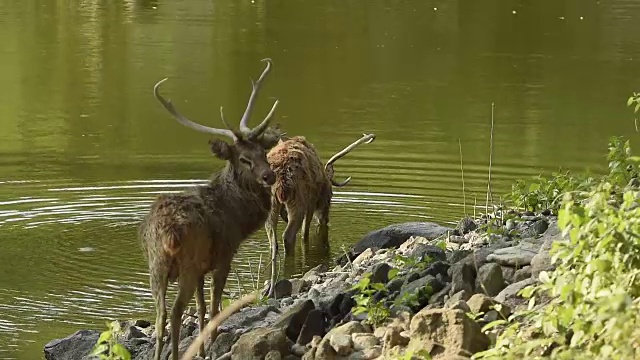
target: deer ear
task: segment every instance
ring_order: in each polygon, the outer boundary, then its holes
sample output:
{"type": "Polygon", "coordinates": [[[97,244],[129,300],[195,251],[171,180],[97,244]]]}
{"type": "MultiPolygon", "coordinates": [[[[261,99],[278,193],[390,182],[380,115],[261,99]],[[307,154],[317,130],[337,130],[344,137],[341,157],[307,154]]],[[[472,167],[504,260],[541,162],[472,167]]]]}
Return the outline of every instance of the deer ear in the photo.
{"type": "Polygon", "coordinates": [[[209,142],[212,153],[218,158],[224,160],[230,160],[232,156],[233,150],[227,142],[218,139],[216,140],[210,140],[209,142]]]}

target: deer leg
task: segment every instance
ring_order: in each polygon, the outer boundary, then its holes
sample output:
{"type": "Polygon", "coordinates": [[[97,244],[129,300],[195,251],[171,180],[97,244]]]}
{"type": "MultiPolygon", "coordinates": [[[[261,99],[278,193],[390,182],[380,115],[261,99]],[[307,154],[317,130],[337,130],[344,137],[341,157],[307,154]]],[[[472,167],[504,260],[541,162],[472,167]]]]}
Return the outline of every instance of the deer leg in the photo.
{"type": "Polygon", "coordinates": [[[197,287],[197,280],[189,278],[185,276],[179,279],[179,287],[177,296],[173,305],[171,317],[171,341],[172,349],[171,356],[172,360],[178,360],[178,347],[183,313],[185,307],[191,300],[197,287]]]}
{"type": "Polygon", "coordinates": [[[304,221],[302,226],[303,234],[303,242],[308,245],[309,239],[309,234],[311,223],[314,213],[314,209],[310,207],[305,215],[304,221]]]}
{"type": "Polygon", "coordinates": [[[294,206],[287,205],[287,209],[289,221],[284,232],[283,238],[285,247],[285,256],[293,256],[295,252],[296,237],[302,225],[305,213],[304,210],[298,209],[294,206]]]}
{"type": "Polygon", "coordinates": [[[270,245],[271,257],[271,274],[269,290],[267,296],[270,297],[274,297],[275,286],[277,275],[277,269],[276,271],[277,264],[278,246],[277,235],[278,213],[282,214],[282,209],[285,209],[278,201],[272,201],[271,211],[265,224],[265,228],[270,245]]]}
{"type": "Polygon", "coordinates": [[[161,271],[153,271],[152,269],[150,279],[151,287],[152,291],[152,295],[155,301],[156,309],[156,321],[155,325],[156,329],[156,342],[154,360],[160,360],[161,355],[164,343],[163,344],[163,339],[165,331],[166,319],[167,315],[166,310],[166,292],[168,281],[166,274],[162,274],[161,271]]]}
{"type": "MultiPolygon", "coordinates": [[[[211,286],[211,300],[210,319],[212,319],[219,313],[222,295],[230,269],[231,262],[231,258],[229,258],[224,261],[219,262],[213,275],[211,286]]],[[[210,343],[213,345],[217,336],[217,329],[213,329],[213,330],[210,336],[210,343]]]]}
{"type": "MultiPolygon", "coordinates": [[[[198,311],[198,316],[199,328],[200,332],[203,332],[205,325],[205,318],[206,306],[204,298],[204,275],[198,281],[196,289],[196,300],[198,311]]],[[[204,359],[205,355],[204,342],[200,347],[199,352],[201,353],[198,355],[204,359]]]]}

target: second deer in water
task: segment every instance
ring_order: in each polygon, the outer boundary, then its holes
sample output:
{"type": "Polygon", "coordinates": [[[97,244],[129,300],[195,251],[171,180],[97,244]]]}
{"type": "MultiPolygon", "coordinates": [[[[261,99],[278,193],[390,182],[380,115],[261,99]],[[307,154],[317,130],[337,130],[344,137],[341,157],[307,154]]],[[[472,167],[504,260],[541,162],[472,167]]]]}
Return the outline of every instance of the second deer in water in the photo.
{"type": "Polygon", "coordinates": [[[287,224],[283,236],[285,255],[290,256],[294,254],[297,234],[302,226],[303,242],[308,242],[310,226],[314,213],[320,226],[326,230],[329,220],[329,212],[333,193],[332,186],[343,187],[349,183],[351,176],[341,183],[333,179],[334,172],[333,163],[362,143],[371,143],[375,138],[375,134],[367,134],[330,158],[324,166],[313,145],[302,136],[295,136],[281,141],[270,150],[267,156],[268,161],[276,176],[276,181],[272,188],[272,199],[271,210],[265,225],[271,248],[271,284],[268,296],[273,296],[276,273],[276,258],[278,250],[277,228],[279,214],[287,224]]]}
{"type": "MultiPolygon", "coordinates": [[[[277,105],[277,100],[265,119],[256,127],[252,129],[247,126],[261,84],[271,67],[271,60],[265,59],[267,65],[259,79],[254,83],[249,102],[240,122],[239,130],[232,130],[226,122],[220,108],[222,120],[228,129],[211,128],[193,122],[178,113],[171,102],[160,95],[158,89],[163,80],[154,86],[154,95],[166,110],[180,123],[195,130],[216,135],[223,135],[233,140],[231,144],[221,140],[210,141],[211,150],[216,157],[226,161],[226,167],[212,175],[208,183],[177,194],[166,194],[158,196],[140,225],[139,235],[144,253],[148,261],[151,291],[156,304],[156,336],[155,359],[160,360],[166,320],[165,296],[168,283],[178,281],[178,293],[171,312],[171,359],[178,360],[178,345],[182,314],[185,307],[192,299],[195,291],[200,331],[204,326],[205,305],[204,300],[204,278],[206,273],[213,271],[211,290],[210,319],[218,313],[222,294],[234,255],[242,242],[264,224],[270,209],[270,187],[275,181],[275,176],[266,159],[266,150],[275,145],[279,139],[274,130],[265,131],[277,105]]],[[[200,346],[199,355],[204,357],[204,346],[200,346]]],[[[211,336],[212,342],[216,336],[215,330],[211,336]]]]}

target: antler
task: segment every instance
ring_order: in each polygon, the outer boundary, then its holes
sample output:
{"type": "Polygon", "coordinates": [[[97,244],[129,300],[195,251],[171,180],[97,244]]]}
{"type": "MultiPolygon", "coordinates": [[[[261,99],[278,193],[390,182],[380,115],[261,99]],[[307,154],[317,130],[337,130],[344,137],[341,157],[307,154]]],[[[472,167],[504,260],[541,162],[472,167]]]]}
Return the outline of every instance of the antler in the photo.
{"type": "Polygon", "coordinates": [[[351,176],[342,182],[338,182],[333,179],[333,163],[340,158],[344,156],[350,152],[355,148],[361,144],[366,143],[368,144],[374,141],[375,137],[375,134],[363,134],[363,137],[362,137],[345,148],[331,157],[327,162],[324,167],[325,172],[328,174],[332,184],[338,187],[342,187],[346,185],[351,181],[351,176]]]}
{"type": "MultiPolygon", "coordinates": [[[[278,100],[275,101],[270,111],[261,123],[252,129],[247,126],[248,121],[251,116],[256,99],[262,85],[264,79],[271,69],[272,63],[270,58],[261,59],[268,64],[257,81],[252,83],[252,92],[244,113],[241,119],[239,128],[241,134],[245,136],[249,139],[254,139],[260,135],[266,130],[278,104],[278,100]]],[[[226,122],[222,107],[220,107],[220,112],[221,120],[228,129],[211,128],[194,122],[181,115],[175,108],[170,99],[166,100],[158,93],[159,86],[168,78],[164,78],[154,85],[154,96],[171,115],[179,122],[184,125],[197,131],[218,135],[227,136],[236,141],[237,137],[230,125],[226,122]]]]}
{"type": "MultiPolygon", "coordinates": [[[[159,86],[168,79],[166,77],[155,84],[154,89],[154,96],[171,115],[180,123],[188,127],[197,131],[218,135],[221,135],[229,137],[235,141],[237,138],[233,131],[230,129],[225,129],[213,128],[198,124],[190,120],[179,113],[175,108],[170,99],[168,101],[162,97],[159,92],[159,86]]],[[[221,121],[223,121],[227,127],[229,127],[223,117],[221,121]]],[[[222,107],[221,109],[221,117],[222,115],[222,107]]]]}
{"type": "Polygon", "coordinates": [[[259,125],[252,129],[247,126],[248,121],[252,114],[256,99],[266,75],[271,71],[272,61],[269,57],[261,60],[262,61],[268,63],[256,82],[252,81],[252,91],[245,111],[241,119],[239,128],[242,133],[249,138],[254,138],[260,135],[267,127],[278,104],[278,100],[275,101],[270,111],[264,119],[259,125]]]}

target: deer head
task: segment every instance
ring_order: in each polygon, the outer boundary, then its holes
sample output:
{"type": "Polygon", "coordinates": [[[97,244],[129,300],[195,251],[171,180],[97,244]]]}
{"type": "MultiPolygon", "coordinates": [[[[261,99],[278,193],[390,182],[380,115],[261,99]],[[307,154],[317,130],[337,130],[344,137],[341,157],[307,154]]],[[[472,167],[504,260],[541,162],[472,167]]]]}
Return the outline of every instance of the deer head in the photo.
{"type": "Polygon", "coordinates": [[[263,81],[273,65],[269,58],[261,60],[268,63],[257,81],[252,81],[252,91],[248,103],[237,130],[232,128],[225,119],[222,105],[220,109],[221,120],[227,129],[208,127],[191,121],[177,111],[171,101],[163,98],[159,92],[159,87],[167,78],[159,81],[154,87],[154,96],[171,115],[181,124],[197,131],[217,135],[225,136],[231,139],[232,144],[219,139],[209,141],[212,153],[218,158],[227,161],[235,168],[254,177],[256,181],[266,186],[271,186],[275,181],[275,174],[270,168],[266,158],[266,151],[275,145],[284,134],[280,132],[279,126],[269,128],[269,123],[278,104],[278,100],[275,101],[271,109],[262,122],[254,128],[250,128],[247,124],[250,117],[263,81]]]}

